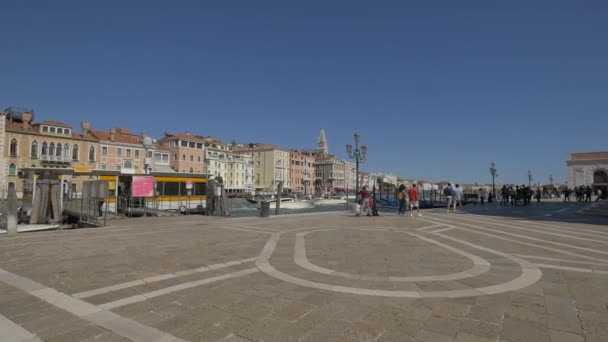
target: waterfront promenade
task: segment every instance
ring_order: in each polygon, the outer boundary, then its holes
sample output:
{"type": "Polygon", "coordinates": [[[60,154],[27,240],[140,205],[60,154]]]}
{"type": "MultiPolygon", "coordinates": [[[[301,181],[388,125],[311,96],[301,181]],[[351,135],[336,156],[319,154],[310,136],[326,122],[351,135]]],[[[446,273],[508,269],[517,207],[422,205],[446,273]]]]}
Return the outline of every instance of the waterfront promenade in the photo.
{"type": "Polygon", "coordinates": [[[574,215],[581,205],[552,202],[530,207],[471,207],[453,215],[439,209],[425,210],[422,217],[400,217],[382,212],[380,217],[354,217],[345,212],[277,216],[270,218],[224,218],[193,216],[112,221],[112,227],[23,234],[0,237],[0,341],[147,341],[334,341],[583,342],[608,341],[608,220],[574,215]]]}

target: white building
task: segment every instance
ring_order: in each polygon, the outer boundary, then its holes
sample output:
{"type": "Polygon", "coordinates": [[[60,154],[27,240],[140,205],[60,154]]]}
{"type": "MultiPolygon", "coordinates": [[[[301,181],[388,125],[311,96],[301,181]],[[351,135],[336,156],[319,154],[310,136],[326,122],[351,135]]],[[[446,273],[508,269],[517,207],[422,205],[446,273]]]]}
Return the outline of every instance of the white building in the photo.
{"type": "Polygon", "coordinates": [[[608,189],[608,152],[585,152],[581,153],[570,153],[566,162],[568,169],[568,187],[588,186],[592,186],[594,190],[601,189],[604,194],[606,194],[608,189]]]}
{"type": "Polygon", "coordinates": [[[205,160],[207,164],[207,169],[210,180],[216,177],[222,177],[226,190],[230,193],[250,193],[253,189],[253,183],[254,167],[250,155],[239,150],[236,145],[230,145],[224,144],[218,141],[214,141],[206,144],[206,156],[205,160]]]}

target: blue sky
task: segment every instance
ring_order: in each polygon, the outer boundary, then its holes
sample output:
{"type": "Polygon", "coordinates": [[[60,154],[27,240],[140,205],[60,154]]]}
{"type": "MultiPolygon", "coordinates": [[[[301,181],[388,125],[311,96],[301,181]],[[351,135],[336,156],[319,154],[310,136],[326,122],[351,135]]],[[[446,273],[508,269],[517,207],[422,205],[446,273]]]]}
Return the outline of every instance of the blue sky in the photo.
{"type": "Polygon", "coordinates": [[[331,152],[345,157],[344,145],[351,142],[353,131],[359,131],[369,150],[365,170],[393,171],[407,178],[469,182],[490,182],[489,163],[496,162],[502,182],[526,183],[529,168],[537,180],[546,183],[551,172],[558,182],[566,178],[565,158],[567,152],[608,149],[608,2],[602,0],[558,1],[198,1],[97,1],[95,7],[84,7],[85,1],[51,1],[0,1],[0,106],[18,105],[34,107],[38,119],[56,119],[78,127],[81,121],[91,121],[94,128],[105,129],[119,126],[161,137],[165,131],[214,135],[226,140],[267,142],[298,149],[314,147],[320,128],[326,129],[331,152]]]}

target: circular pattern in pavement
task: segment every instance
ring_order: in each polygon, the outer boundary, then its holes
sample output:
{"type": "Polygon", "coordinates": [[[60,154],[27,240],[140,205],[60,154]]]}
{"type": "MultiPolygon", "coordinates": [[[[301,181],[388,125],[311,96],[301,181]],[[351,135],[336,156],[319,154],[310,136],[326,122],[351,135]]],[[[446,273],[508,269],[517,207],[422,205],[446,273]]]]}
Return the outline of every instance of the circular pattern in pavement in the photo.
{"type": "MultiPolygon", "coordinates": [[[[521,268],[522,273],[516,278],[503,283],[489,286],[466,289],[438,291],[385,290],[353,287],[330,284],[299,278],[278,270],[271,264],[270,260],[278,242],[283,234],[288,232],[273,233],[255,262],[257,267],[263,272],[271,276],[293,284],[329,291],[362,295],[409,298],[452,298],[476,296],[513,291],[529,286],[537,282],[542,276],[540,269],[527,261],[499,251],[454,238],[452,240],[488,253],[495,254],[518,264],[521,268]]],[[[368,280],[393,282],[444,281],[462,279],[474,277],[489,271],[491,267],[489,262],[480,257],[432,239],[414,233],[404,232],[421,240],[449,250],[455,253],[468,258],[473,262],[473,267],[465,271],[443,275],[395,277],[391,276],[385,277],[358,275],[336,271],[311,264],[306,255],[305,236],[313,232],[328,231],[339,229],[314,229],[308,231],[297,233],[294,249],[294,260],[297,265],[311,271],[327,275],[360,280],[368,280]]]]}

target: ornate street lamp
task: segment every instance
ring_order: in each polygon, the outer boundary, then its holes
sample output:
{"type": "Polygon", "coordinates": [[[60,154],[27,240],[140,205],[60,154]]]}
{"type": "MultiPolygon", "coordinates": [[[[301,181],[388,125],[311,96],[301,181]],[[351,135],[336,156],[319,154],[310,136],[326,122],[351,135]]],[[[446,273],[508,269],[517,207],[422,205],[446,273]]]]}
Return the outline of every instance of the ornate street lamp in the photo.
{"type": "Polygon", "coordinates": [[[358,132],[354,133],[355,148],[353,152],[353,144],[346,144],[346,150],[348,154],[350,159],[355,159],[356,163],[356,177],[355,192],[355,196],[359,191],[359,163],[363,163],[366,159],[367,150],[367,146],[363,144],[360,148],[359,146],[360,134],[358,132]]]}
{"type": "Polygon", "coordinates": [[[531,185],[531,181],[533,180],[533,176],[531,170],[528,170],[528,176],[529,184],[529,188],[531,185]]]}
{"type": "Polygon", "coordinates": [[[495,181],[495,177],[499,176],[498,175],[495,163],[493,161],[491,164],[491,168],[489,169],[492,176],[493,193],[492,195],[493,199],[496,198],[495,181]]]}

